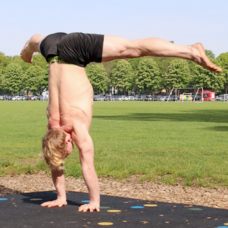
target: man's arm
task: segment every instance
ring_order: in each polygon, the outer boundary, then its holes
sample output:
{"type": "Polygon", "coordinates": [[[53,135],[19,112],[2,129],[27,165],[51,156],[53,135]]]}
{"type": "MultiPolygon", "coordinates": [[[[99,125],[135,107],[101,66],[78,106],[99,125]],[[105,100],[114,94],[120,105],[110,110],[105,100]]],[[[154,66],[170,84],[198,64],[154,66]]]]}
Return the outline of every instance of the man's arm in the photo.
{"type": "Polygon", "coordinates": [[[79,150],[80,159],[82,170],[82,174],[86,185],[88,189],[90,199],[90,203],[88,204],[82,205],[79,209],[79,211],[83,211],[84,212],[88,211],[93,212],[94,210],[99,211],[100,211],[100,202],[99,185],[97,176],[95,171],[94,164],[94,148],[93,143],[86,126],[83,122],[79,121],[76,122],[78,123],[74,123],[73,139],[79,150]]]}
{"type": "Polygon", "coordinates": [[[55,186],[57,193],[57,199],[55,200],[46,202],[41,204],[42,207],[59,207],[66,206],[67,204],[66,197],[65,182],[65,178],[63,172],[63,171],[52,170],[51,173],[53,182],[55,186]]]}
{"type": "Polygon", "coordinates": [[[53,201],[49,201],[42,204],[40,205],[43,207],[61,207],[67,205],[66,197],[65,184],[65,178],[63,172],[63,171],[52,170],[51,172],[52,174],[52,179],[57,192],[57,199],[53,201]]]}

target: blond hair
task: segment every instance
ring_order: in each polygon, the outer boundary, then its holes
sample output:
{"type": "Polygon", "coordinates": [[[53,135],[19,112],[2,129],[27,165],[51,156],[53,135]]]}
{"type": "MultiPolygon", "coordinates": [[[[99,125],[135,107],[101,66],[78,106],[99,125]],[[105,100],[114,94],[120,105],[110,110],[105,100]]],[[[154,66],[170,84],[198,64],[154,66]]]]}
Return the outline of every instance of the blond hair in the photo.
{"type": "Polygon", "coordinates": [[[54,129],[50,129],[43,138],[42,141],[42,147],[44,158],[50,169],[59,170],[63,170],[64,167],[63,166],[65,162],[64,159],[66,154],[67,146],[65,141],[66,135],[62,130],[54,129]]]}

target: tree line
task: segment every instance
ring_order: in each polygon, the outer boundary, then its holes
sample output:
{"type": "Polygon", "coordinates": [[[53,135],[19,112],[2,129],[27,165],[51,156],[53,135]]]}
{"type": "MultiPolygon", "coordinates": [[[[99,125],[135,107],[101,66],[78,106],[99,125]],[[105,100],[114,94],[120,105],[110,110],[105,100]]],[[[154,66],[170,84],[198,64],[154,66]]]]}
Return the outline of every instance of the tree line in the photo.
{"type": "MultiPolygon", "coordinates": [[[[222,54],[216,59],[212,51],[206,50],[207,55],[211,61],[223,69],[223,73],[217,73],[211,72],[198,65],[193,62],[177,58],[145,57],[134,59],[115,60],[107,63],[91,63],[86,66],[86,72],[96,94],[105,93],[109,93],[111,88],[115,88],[118,92],[117,93],[127,94],[133,92],[136,94],[149,94],[153,92],[158,92],[165,88],[168,91],[175,87],[181,88],[192,87],[202,87],[205,89],[209,89],[218,93],[227,93],[228,83],[228,52],[222,54]]],[[[0,52],[0,94],[18,94],[22,91],[29,92],[30,90],[34,94],[41,94],[44,90],[48,88],[48,83],[49,67],[42,55],[38,54],[33,56],[33,63],[31,64],[26,63],[18,56],[9,57],[0,52]]]]}

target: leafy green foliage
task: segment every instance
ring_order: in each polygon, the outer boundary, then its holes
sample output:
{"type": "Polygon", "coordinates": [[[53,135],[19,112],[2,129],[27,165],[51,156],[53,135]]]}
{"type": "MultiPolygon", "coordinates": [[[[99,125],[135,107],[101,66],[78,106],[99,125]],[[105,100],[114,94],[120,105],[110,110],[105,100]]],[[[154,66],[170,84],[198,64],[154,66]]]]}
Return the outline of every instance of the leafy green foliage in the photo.
{"type": "Polygon", "coordinates": [[[86,68],[86,72],[90,81],[91,85],[92,83],[93,89],[95,94],[98,94],[102,92],[103,92],[104,94],[107,89],[107,85],[108,81],[107,74],[103,65],[104,64],[92,64],[86,68]]]}
{"type": "Polygon", "coordinates": [[[0,92],[3,88],[3,83],[2,85],[3,81],[3,75],[1,69],[0,70],[0,92]]]}
{"type": "Polygon", "coordinates": [[[213,59],[215,59],[215,54],[210,50],[205,50],[205,52],[208,58],[213,59]]]}
{"type": "Polygon", "coordinates": [[[34,66],[38,66],[43,69],[44,69],[46,68],[48,64],[45,59],[41,54],[37,54],[33,55],[33,61],[32,65],[34,66]]]}
{"type": "Polygon", "coordinates": [[[189,68],[188,63],[186,60],[180,59],[176,59],[172,60],[168,68],[168,70],[166,74],[165,75],[165,82],[166,86],[168,89],[172,89],[174,87],[178,88],[182,88],[187,87],[190,79],[190,72],[189,68]]]}
{"type": "Polygon", "coordinates": [[[141,58],[138,66],[138,70],[136,80],[136,84],[137,88],[140,93],[144,93],[148,92],[157,91],[161,88],[161,81],[160,72],[158,67],[156,63],[153,59],[154,58],[147,57],[145,58],[141,58]]]}
{"type": "Polygon", "coordinates": [[[108,79],[109,77],[110,79],[110,73],[114,63],[114,61],[109,61],[111,62],[106,62],[102,63],[106,71],[108,79]]]}
{"type": "Polygon", "coordinates": [[[228,51],[227,53],[223,53],[215,60],[218,60],[220,63],[222,67],[223,71],[225,75],[224,74],[225,78],[225,86],[224,84],[225,90],[226,95],[228,92],[228,51]]]}
{"type": "Polygon", "coordinates": [[[45,74],[45,70],[38,66],[31,66],[31,67],[27,69],[23,77],[23,89],[28,91],[32,91],[35,95],[36,94],[42,90],[43,90],[43,81],[46,75],[45,74]]]}
{"type": "Polygon", "coordinates": [[[21,67],[24,73],[29,67],[30,67],[33,65],[25,62],[24,62],[20,56],[13,56],[11,59],[11,63],[19,64],[21,67]]]}
{"type": "MultiPolygon", "coordinates": [[[[215,80],[211,82],[202,79],[202,74],[199,79],[195,80],[198,74],[195,74],[199,69],[197,64],[191,61],[186,61],[186,68],[182,71],[180,67],[179,71],[175,69],[176,73],[172,73],[170,68],[174,63],[170,64],[175,60],[176,64],[180,59],[176,58],[154,57],[145,57],[114,61],[101,63],[106,71],[106,77],[100,76],[101,83],[98,83],[96,77],[100,78],[95,75],[93,77],[89,77],[94,88],[95,93],[106,92],[113,86],[125,93],[130,90],[137,92],[137,82],[139,86],[138,92],[150,92],[153,90],[160,90],[164,88],[170,89],[174,85],[180,85],[180,87],[192,86],[202,84],[211,88],[216,88],[216,91],[228,93],[228,53],[222,53],[216,60],[213,52],[209,50],[206,50],[206,55],[222,67],[224,74],[217,75],[215,80]],[[155,76],[150,76],[145,72],[145,81],[143,86],[143,81],[137,78],[139,74],[138,73],[140,62],[147,58],[153,59],[156,63],[159,71],[160,78],[157,74],[153,82],[147,79],[155,76]],[[207,83],[198,83],[202,80],[209,83],[207,83]],[[186,73],[190,74],[184,79],[186,73]],[[226,79],[222,85],[223,77],[226,79]],[[190,73],[188,73],[187,64],[190,71],[190,73]],[[216,86],[209,86],[213,84],[216,86]],[[144,85],[148,82],[147,86],[144,85]],[[115,63],[119,61],[119,64],[115,63]]],[[[33,57],[33,63],[31,64],[26,63],[18,56],[9,57],[0,52],[0,69],[2,72],[2,77],[0,76],[0,93],[17,93],[18,89],[12,89],[12,83],[9,83],[9,79],[7,79],[5,84],[4,74],[7,68],[10,64],[14,64],[21,66],[23,76],[30,67],[36,67],[43,70],[42,77],[39,77],[39,85],[36,90],[31,82],[26,84],[26,89],[36,91],[40,94],[44,89],[48,88],[49,66],[44,58],[41,54],[35,54],[33,57]],[[28,88],[28,84],[33,87],[28,88]],[[9,89],[7,85],[11,86],[9,89]]],[[[96,68],[97,63],[90,63],[86,68],[86,72],[89,72],[90,67],[92,66],[96,68]]],[[[18,84],[14,78],[14,87],[18,84]]],[[[141,67],[140,72],[144,71],[141,67]]],[[[23,89],[23,83],[21,89],[23,89]]]]}
{"type": "Polygon", "coordinates": [[[22,88],[22,83],[23,71],[20,65],[15,63],[10,63],[12,64],[7,65],[6,69],[5,69],[3,85],[5,87],[13,94],[18,94],[22,88]]]}
{"type": "Polygon", "coordinates": [[[223,68],[223,69],[228,70],[228,51],[227,53],[223,53],[217,58],[218,62],[219,60],[221,64],[223,68]]]}
{"type": "Polygon", "coordinates": [[[7,57],[1,52],[0,53],[0,68],[2,71],[3,73],[5,70],[6,66],[10,63],[10,59],[7,57]]]}
{"type": "MultiPolygon", "coordinates": [[[[202,87],[205,89],[209,89],[213,91],[220,92],[221,92],[225,82],[225,75],[222,71],[222,73],[218,73],[212,72],[198,65],[197,64],[194,71],[194,75],[192,79],[191,85],[195,87],[202,87]]],[[[212,60],[212,59],[210,60],[216,64],[216,65],[220,66],[220,62],[217,60],[212,60]]]]}
{"type": "Polygon", "coordinates": [[[165,75],[167,72],[169,66],[171,62],[172,61],[176,58],[173,58],[169,57],[171,58],[159,57],[154,57],[153,59],[155,60],[160,70],[161,74],[161,75],[165,75]]]}
{"type": "Polygon", "coordinates": [[[118,89],[122,88],[124,92],[128,91],[128,90],[132,89],[134,76],[132,68],[129,62],[126,60],[120,59],[122,60],[115,60],[110,75],[111,82],[111,86],[116,88],[118,89]]]}

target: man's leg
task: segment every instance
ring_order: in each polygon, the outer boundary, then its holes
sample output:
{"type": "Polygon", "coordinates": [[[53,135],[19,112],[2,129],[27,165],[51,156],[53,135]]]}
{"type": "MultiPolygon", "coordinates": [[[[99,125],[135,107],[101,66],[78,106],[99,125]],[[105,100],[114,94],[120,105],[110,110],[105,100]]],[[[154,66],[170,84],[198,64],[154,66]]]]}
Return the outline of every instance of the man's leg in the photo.
{"type": "Polygon", "coordinates": [[[207,57],[203,48],[202,44],[198,43],[190,46],[178,45],[159,38],[152,38],[136,40],[128,40],[120,37],[105,35],[104,38],[102,58],[102,62],[110,61],[116,59],[132,58],[136,58],[145,56],[166,57],[174,57],[181,58],[193,61],[207,69],[212,71],[221,72],[222,70],[210,61],[207,57]]]}
{"type": "Polygon", "coordinates": [[[33,53],[38,52],[40,52],[39,47],[39,46],[41,42],[45,37],[37,34],[35,35],[33,35],[25,44],[20,54],[20,56],[24,61],[28,63],[32,63],[32,57],[33,53]]]}

